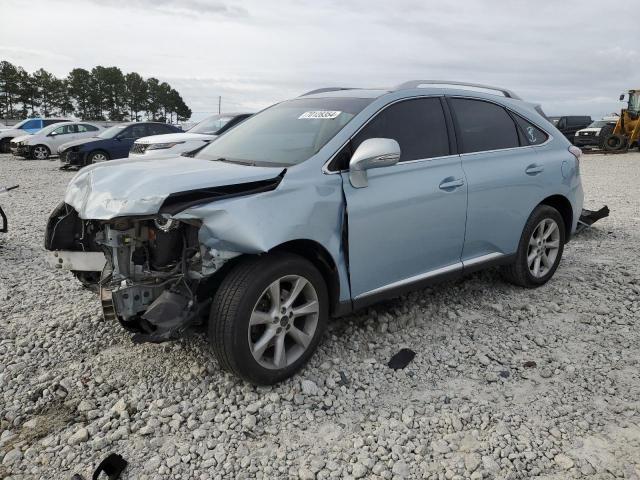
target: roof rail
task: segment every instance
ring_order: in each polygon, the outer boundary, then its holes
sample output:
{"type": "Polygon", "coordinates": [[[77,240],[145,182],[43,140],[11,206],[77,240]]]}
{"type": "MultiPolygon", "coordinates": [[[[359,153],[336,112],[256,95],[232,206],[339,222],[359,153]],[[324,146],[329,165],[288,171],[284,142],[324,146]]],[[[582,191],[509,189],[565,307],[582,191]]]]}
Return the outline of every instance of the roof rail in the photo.
{"type": "Polygon", "coordinates": [[[394,91],[408,89],[418,88],[422,85],[446,85],[470,87],[478,88],[487,90],[491,90],[499,92],[506,97],[521,100],[519,96],[510,90],[498,87],[472,83],[451,81],[439,80],[411,80],[413,81],[408,81],[396,86],[392,90],[394,91]]]}
{"type": "Polygon", "coordinates": [[[348,90],[355,89],[352,87],[328,87],[324,88],[321,88],[310,91],[299,96],[301,97],[319,93],[323,93],[327,92],[338,91],[348,90]]]}

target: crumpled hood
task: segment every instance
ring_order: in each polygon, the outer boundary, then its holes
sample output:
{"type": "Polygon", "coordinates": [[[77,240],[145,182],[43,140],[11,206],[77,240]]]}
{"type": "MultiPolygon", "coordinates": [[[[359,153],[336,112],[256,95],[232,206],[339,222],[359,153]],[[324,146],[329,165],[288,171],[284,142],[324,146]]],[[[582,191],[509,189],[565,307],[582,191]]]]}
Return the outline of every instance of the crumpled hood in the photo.
{"type": "Polygon", "coordinates": [[[24,134],[22,135],[17,137],[13,137],[11,141],[17,143],[23,141],[28,140],[34,135],[30,134],[24,134]]]}
{"type": "Polygon", "coordinates": [[[80,170],[68,185],[64,201],[73,207],[82,219],[106,220],[121,216],[156,214],[169,194],[205,188],[246,183],[271,179],[281,174],[282,168],[257,167],[185,157],[174,157],[167,159],[124,159],[90,165],[80,170]]]}
{"type": "Polygon", "coordinates": [[[215,139],[216,135],[211,135],[196,133],[174,133],[172,134],[166,134],[143,137],[135,141],[135,143],[149,145],[147,144],[168,143],[185,141],[200,140],[205,141],[215,139]]]}
{"type": "Polygon", "coordinates": [[[103,139],[95,137],[85,138],[71,141],[63,144],[58,148],[58,151],[62,151],[72,147],[77,146],[84,145],[90,143],[96,143],[96,145],[101,142],[109,141],[111,139],[103,139]]]}

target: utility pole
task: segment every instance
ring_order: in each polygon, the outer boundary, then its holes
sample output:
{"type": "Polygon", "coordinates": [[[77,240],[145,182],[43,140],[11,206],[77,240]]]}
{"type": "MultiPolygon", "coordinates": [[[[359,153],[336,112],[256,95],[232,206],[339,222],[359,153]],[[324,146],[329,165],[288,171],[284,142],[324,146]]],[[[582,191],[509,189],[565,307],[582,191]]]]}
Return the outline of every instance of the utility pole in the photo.
{"type": "Polygon", "coordinates": [[[221,96],[219,96],[218,109],[218,114],[222,113],[221,112],[221,96]]]}

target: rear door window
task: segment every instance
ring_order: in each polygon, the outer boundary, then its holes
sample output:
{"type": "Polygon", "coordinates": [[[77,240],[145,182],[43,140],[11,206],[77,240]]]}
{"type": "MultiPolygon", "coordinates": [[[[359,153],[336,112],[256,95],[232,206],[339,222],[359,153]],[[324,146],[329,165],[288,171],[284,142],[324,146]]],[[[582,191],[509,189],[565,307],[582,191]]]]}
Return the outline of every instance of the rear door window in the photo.
{"type": "Polygon", "coordinates": [[[352,138],[352,148],[354,152],[363,141],[372,138],[391,138],[397,141],[401,150],[400,162],[444,156],[450,154],[446,122],[443,109],[439,98],[420,98],[401,101],[391,105],[378,114],[359,132],[352,138]]]}
{"type": "Polygon", "coordinates": [[[89,132],[98,131],[98,128],[92,125],[86,124],[79,124],[78,126],[77,124],[78,130],[78,132],[81,133],[89,132]]]}
{"type": "Polygon", "coordinates": [[[76,133],[76,127],[75,125],[65,124],[55,129],[54,132],[58,135],[64,135],[69,134],[76,133]]]}
{"type": "Polygon", "coordinates": [[[526,120],[518,115],[515,114],[513,115],[516,120],[516,122],[521,130],[524,145],[538,145],[544,143],[548,139],[548,135],[543,131],[526,120]]]}
{"type": "Polygon", "coordinates": [[[474,99],[452,98],[450,101],[454,111],[459,130],[462,153],[468,153],[513,148],[520,146],[516,125],[509,114],[504,108],[493,103],[474,99]]]}

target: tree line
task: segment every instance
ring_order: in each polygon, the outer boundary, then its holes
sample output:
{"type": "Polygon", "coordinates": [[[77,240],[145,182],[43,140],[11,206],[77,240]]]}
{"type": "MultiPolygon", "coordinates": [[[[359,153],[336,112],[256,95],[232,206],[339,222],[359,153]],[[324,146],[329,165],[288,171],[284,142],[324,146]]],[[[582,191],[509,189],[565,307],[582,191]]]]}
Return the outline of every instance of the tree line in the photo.
{"type": "Polygon", "coordinates": [[[189,120],[192,112],[178,92],[167,83],[152,77],[145,80],[140,74],[133,72],[124,74],[118,67],[109,67],[97,66],[90,70],[75,68],[64,78],[59,78],[41,68],[32,73],[7,61],[0,61],[0,118],[23,118],[39,116],[77,116],[84,120],[139,121],[143,119],[169,122],[189,120]]]}

